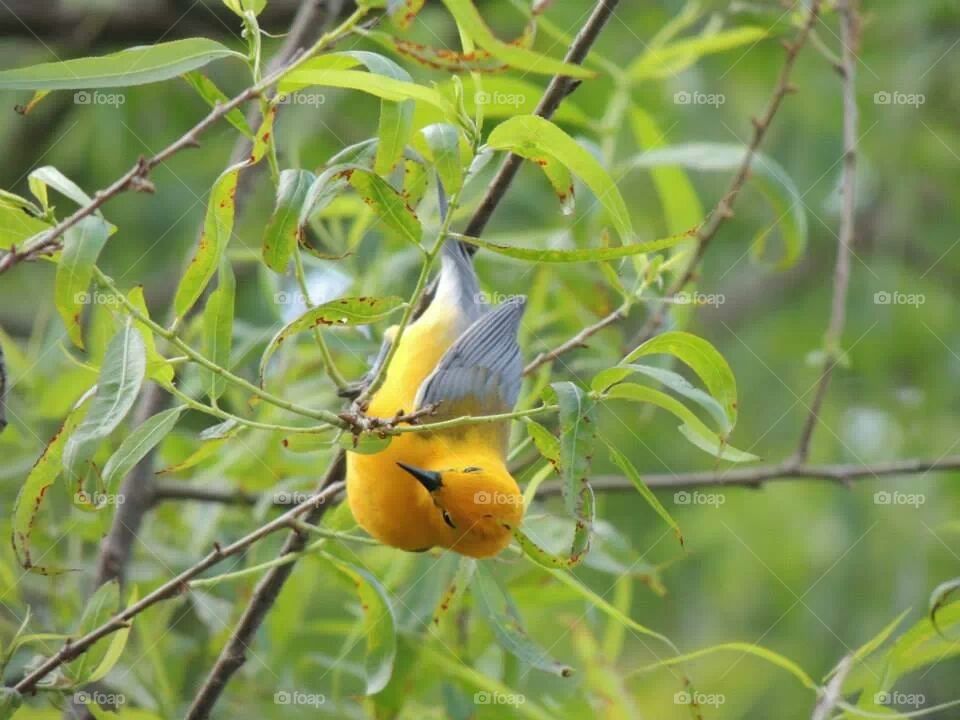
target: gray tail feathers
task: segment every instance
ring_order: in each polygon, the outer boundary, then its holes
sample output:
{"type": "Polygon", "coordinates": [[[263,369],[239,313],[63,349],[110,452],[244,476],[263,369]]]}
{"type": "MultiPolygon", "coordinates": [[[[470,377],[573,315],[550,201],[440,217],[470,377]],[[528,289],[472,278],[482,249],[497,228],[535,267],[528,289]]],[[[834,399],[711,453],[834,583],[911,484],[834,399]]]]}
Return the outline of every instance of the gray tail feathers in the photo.
{"type": "Polygon", "coordinates": [[[441,269],[435,296],[442,298],[444,302],[453,304],[464,312],[467,323],[471,323],[483,313],[483,298],[480,291],[478,278],[471,257],[461,242],[449,238],[444,244],[441,253],[441,269]]]}

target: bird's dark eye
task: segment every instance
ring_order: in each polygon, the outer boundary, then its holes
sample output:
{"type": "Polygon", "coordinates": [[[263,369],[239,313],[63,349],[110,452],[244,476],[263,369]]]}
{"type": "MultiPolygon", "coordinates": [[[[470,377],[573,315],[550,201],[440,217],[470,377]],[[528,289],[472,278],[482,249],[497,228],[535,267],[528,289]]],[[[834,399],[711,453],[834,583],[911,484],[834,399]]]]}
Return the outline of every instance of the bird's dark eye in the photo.
{"type": "Polygon", "coordinates": [[[472,473],[479,472],[483,469],[482,468],[474,466],[470,466],[463,469],[464,474],[465,473],[472,473]]]}
{"type": "Polygon", "coordinates": [[[445,523],[451,528],[456,530],[456,527],[451,518],[449,514],[446,510],[442,510],[442,517],[445,523]]]}

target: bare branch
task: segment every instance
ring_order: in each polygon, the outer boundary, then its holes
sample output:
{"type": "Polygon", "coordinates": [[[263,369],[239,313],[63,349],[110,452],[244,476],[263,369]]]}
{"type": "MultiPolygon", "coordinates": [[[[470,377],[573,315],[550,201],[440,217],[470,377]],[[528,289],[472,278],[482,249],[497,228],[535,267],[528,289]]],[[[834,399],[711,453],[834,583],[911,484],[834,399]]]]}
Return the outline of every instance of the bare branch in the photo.
{"type": "Polygon", "coordinates": [[[841,343],[845,322],[852,249],[854,239],[856,215],[856,157],[858,126],[858,113],[856,102],[855,76],[857,59],[855,53],[859,45],[859,18],[857,0],[847,0],[840,5],[842,54],[841,64],[838,69],[842,78],[843,114],[843,165],[841,185],[842,203],[837,255],[834,277],[831,312],[824,342],[825,359],[806,421],[803,427],[796,455],[798,462],[804,462],[808,456],[812,438],[834,369],[842,357],[841,343]]]}
{"type": "Polygon", "coordinates": [[[77,639],[65,643],[59,651],[32,670],[12,687],[21,694],[36,689],[38,682],[59,666],[74,659],[86,651],[98,640],[128,625],[131,620],[146,609],[163,600],[175,597],[183,591],[187,582],[226,558],[240,553],[254,543],[272,533],[290,526],[291,522],[306,514],[308,518],[343,489],[343,483],[334,483],[278,517],[226,546],[218,545],[200,561],[163,584],[113,617],[109,621],[77,639]]]}
{"type": "Polygon", "coordinates": [[[842,698],[842,686],[853,665],[853,659],[852,655],[847,655],[839,663],[829,683],[823,691],[814,709],[811,720],[829,720],[832,712],[842,698]]]}

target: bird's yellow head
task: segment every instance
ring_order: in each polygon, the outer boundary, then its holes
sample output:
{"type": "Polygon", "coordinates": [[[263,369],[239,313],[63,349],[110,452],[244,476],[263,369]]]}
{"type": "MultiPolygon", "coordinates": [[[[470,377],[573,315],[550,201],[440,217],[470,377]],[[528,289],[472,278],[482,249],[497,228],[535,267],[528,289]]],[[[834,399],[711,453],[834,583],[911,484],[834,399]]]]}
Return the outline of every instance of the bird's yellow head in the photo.
{"type": "Polygon", "coordinates": [[[474,557],[486,557],[496,555],[510,543],[514,529],[520,526],[524,512],[523,497],[515,480],[500,460],[491,457],[488,462],[476,465],[447,467],[440,469],[426,469],[403,463],[397,463],[424,487],[429,494],[437,510],[436,521],[445,525],[445,542],[439,543],[462,554],[474,557]]]}

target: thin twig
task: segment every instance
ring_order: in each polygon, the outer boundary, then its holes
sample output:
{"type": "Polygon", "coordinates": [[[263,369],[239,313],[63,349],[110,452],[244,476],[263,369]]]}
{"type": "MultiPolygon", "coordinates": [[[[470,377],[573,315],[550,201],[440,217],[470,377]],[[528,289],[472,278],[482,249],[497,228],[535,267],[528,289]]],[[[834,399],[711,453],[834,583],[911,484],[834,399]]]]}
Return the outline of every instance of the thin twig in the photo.
{"type": "Polygon", "coordinates": [[[77,639],[66,642],[59,651],[32,670],[13,686],[16,691],[23,693],[35,690],[40,680],[58,667],[82,654],[100,639],[129,625],[131,620],[146,609],[163,600],[175,597],[182,592],[187,582],[228,557],[238,554],[267,535],[287,527],[300,516],[315,511],[343,489],[342,483],[336,483],[327,487],[285,513],[226,546],[215,545],[214,549],[201,560],[114,616],[110,620],[77,639]]]}
{"type": "MultiPolygon", "coordinates": [[[[761,116],[752,120],[753,130],[752,137],[737,171],[731,180],[727,190],[695,235],[696,243],[692,257],[685,269],[666,293],[666,298],[673,299],[694,279],[709,245],[723,224],[733,216],[733,206],[751,173],[751,166],[773,120],[786,96],[796,90],[790,80],[797,58],[819,16],[821,0],[812,0],[805,22],[793,40],[783,42],[786,56],[773,92],[761,116]]],[[[658,305],[631,344],[635,346],[647,340],[657,332],[664,322],[667,302],[658,305]]]]}
{"type": "Polygon", "coordinates": [[[817,703],[811,716],[811,720],[829,720],[833,711],[837,706],[843,696],[842,690],[843,684],[853,665],[853,655],[846,655],[837,666],[833,676],[824,690],[817,703]]]}
{"type": "Polygon", "coordinates": [[[618,308],[595,323],[584,328],[569,339],[550,351],[540,354],[527,364],[523,371],[524,375],[530,375],[542,366],[554,360],[565,353],[578,348],[586,347],[586,341],[594,335],[605,328],[626,318],[628,311],[628,307],[623,305],[618,308]]]}
{"type": "MultiPolygon", "coordinates": [[[[522,158],[511,153],[502,163],[496,175],[488,187],[485,195],[466,228],[463,234],[476,237],[481,235],[494,211],[499,204],[513,180],[522,163],[522,158]]],[[[582,64],[599,35],[619,4],[619,0],[600,0],[595,6],[590,16],[577,35],[565,56],[565,63],[582,64]]],[[[561,103],[580,83],[569,76],[554,76],[535,109],[534,114],[549,119],[555,112],[561,103]]],[[[465,244],[466,249],[472,254],[477,250],[475,246],[465,244]]]]}
{"type": "Polygon", "coordinates": [[[856,158],[858,123],[855,80],[856,64],[856,51],[859,45],[859,14],[856,0],[847,0],[840,5],[842,56],[841,65],[837,68],[842,78],[843,116],[843,164],[841,184],[842,204],[830,318],[824,341],[824,361],[813,399],[801,435],[796,455],[798,462],[807,460],[812,438],[834,369],[842,357],[841,343],[845,322],[852,250],[854,240],[856,213],[856,158]]]}

